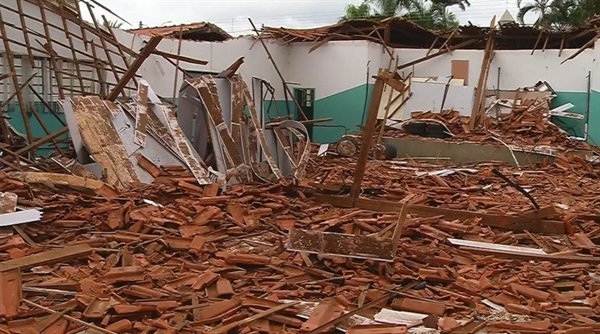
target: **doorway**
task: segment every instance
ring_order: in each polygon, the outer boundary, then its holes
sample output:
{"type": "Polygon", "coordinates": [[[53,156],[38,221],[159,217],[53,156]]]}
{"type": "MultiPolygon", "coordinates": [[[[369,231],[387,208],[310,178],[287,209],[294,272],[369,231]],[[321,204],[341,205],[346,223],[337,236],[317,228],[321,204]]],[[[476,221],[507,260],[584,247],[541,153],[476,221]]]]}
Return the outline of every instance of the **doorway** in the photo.
{"type": "MultiPolygon", "coordinates": [[[[309,121],[314,119],[314,112],[315,88],[294,88],[294,96],[296,100],[302,109],[302,111],[309,121]]],[[[309,136],[312,141],[313,139],[313,124],[305,124],[309,136]]],[[[300,113],[298,110],[296,113],[296,119],[299,120],[301,119],[300,113]]]]}

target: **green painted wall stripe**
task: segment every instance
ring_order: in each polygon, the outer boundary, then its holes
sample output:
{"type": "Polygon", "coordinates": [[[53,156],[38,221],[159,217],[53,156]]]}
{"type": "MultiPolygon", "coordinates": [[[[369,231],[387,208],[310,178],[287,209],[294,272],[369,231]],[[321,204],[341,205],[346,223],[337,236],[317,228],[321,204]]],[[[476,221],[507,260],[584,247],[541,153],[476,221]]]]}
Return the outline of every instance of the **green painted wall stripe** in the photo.
{"type": "MultiPolygon", "coordinates": [[[[371,99],[373,88],[372,84],[364,84],[345,91],[314,101],[314,119],[333,118],[329,123],[316,124],[313,129],[313,141],[319,143],[330,143],[335,142],[345,134],[361,130],[365,109],[365,95],[367,99],[366,107],[367,111],[371,99]]],[[[588,143],[595,145],[600,144],[600,92],[592,91],[590,101],[590,109],[588,143]]],[[[552,102],[553,108],[569,102],[576,106],[570,112],[585,114],[587,102],[587,92],[557,92],[557,96],[552,102]]],[[[552,120],[571,135],[582,137],[584,132],[584,121],[560,117],[556,117],[552,120]]],[[[266,120],[287,114],[286,101],[278,100],[273,103],[266,100],[264,107],[266,120]]],[[[60,130],[62,126],[51,113],[47,112],[42,105],[38,103],[34,107],[51,132],[60,130]]],[[[21,117],[18,105],[10,104],[7,113],[11,118],[10,122],[18,131],[25,133],[24,124],[21,117]]],[[[32,114],[28,113],[29,121],[35,138],[46,136],[38,122],[32,114]]],[[[54,152],[51,144],[42,147],[37,153],[42,156],[46,156],[54,152]]],[[[288,104],[294,119],[298,119],[296,109],[291,100],[288,104]]],[[[65,116],[61,115],[63,121],[65,116]]],[[[65,135],[62,139],[68,138],[65,135]]]]}
{"type": "MultiPolygon", "coordinates": [[[[587,107],[588,94],[585,92],[557,92],[555,97],[552,101],[551,108],[555,108],[568,103],[572,103],[575,107],[568,112],[584,115],[587,107]]],[[[573,136],[582,137],[584,136],[584,120],[580,120],[563,117],[552,117],[553,122],[571,135],[573,136]]]]}

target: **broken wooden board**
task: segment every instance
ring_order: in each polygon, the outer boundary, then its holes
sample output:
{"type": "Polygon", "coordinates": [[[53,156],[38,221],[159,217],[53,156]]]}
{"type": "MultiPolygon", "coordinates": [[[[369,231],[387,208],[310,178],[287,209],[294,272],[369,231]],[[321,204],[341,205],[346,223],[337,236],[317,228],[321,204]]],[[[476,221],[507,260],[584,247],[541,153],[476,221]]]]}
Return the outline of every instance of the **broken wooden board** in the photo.
{"type": "MultiPolygon", "coordinates": [[[[563,222],[548,220],[533,220],[520,217],[495,215],[477,212],[441,208],[410,204],[407,204],[408,213],[415,214],[424,217],[443,216],[447,219],[456,219],[463,220],[475,218],[480,218],[481,225],[507,229],[515,231],[522,231],[526,230],[533,233],[556,234],[565,234],[565,227],[563,222]]],[[[318,194],[314,194],[315,200],[341,207],[353,207],[378,212],[401,212],[402,206],[399,202],[362,198],[357,198],[353,205],[348,197],[318,194]]]]}
{"type": "Polygon", "coordinates": [[[0,272],[5,272],[17,269],[26,269],[38,266],[46,265],[79,258],[90,254],[94,251],[89,245],[85,244],[79,244],[81,245],[69,246],[27,256],[11,260],[0,262],[0,272]]]}
{"type": "MultiPolygon", "coordinates": [[[[196,89],[207,112],[207,115],[218,136],[217,144],[221,144],[223,147],[228,168],[232,167],[241,172],[245,166],[242,155],[238,149],[236,144],[232,137],[232,134],[225,122],[221,108],[216,84],[214,78],[209,75],[187,81],[196,89]]],[[[238,173],[242,176],[246,173],[238,173]]]]}
{"type": "MultiPolygon", "coordinates": [[[[185,163],[200,185],[205,185],[212,184],[211,175],[205,167],[204,163],[187,138],[181,129],[173,110],[162,104],[160,100],[153,90],[149,86],[148,91],[148,99],[151,112],[147,114],[154,114],[166,128],[168,133],[172,138],[175,145],[171,147],[185,163]]],[[[146,80],[140,80],[140,84],[147,84],[146,80]]]]}
{"type": "Polygon", "coordinates": [[[290,251],[303,252],[323,255],[327,255],[376,260],[392,262],[395,256],[393,249],[393,244],[392,239],[379,237],[371,235],[367,236],[363,235],[355,235],[329,232],[309,231],[294,229],[289,232],[286,248],[290,251]]]}
{"type": "Polygon", "coordinates": [[[67,186],[76,189],[83,189],[91,191],[99,195],[110,198],[111,197],[118,197],[119,193],[114,188],[103,182],[96,180],[73,175],[53,173],[33,172],[11,172],[7,174],[12,178],[24,182],[32,184],[51,184],[57,186],[67,186]]]}
{"type": "Polygon", "coordinates": [[[78,129],[85,146],[96,162],[103,166],[107,183],[118,188],[127,188],[133,184],[140,182],[133,165],[130,161],[128,156],[117,131],[114,127],[111,121],[111,113],[106,103],[111,103],[114,108],[117,108],[113,103],[103,101],[97,96],[89,96],[85,97],[77,97],[73,98],[73,113],[76,120],[78,129]]]}
{"type": "Polygon", "coordinates": [[[252,124],[256,133],[257,138],[264,155],[269,166],[276,179],[280,180],[283,176],[271,153],[268,145],[266,140],[264,131],[261,125],[261,121],[258,117],[255,106],[252,96],[248,87],[243,80],[239,80],[242,87],[242,92],[250,113],[252,124]]]}
{"type": "Polygon", "coordinates": [[[135,136],[134,143],[140,146],[145,146],[146,140],[147,127],[148,119],[148,108],[147,104],[148,98],[148,86],[144,83],[140,83],[138,89],[138,93],[136,97],[136,106],[135,129],[135,136]]]}

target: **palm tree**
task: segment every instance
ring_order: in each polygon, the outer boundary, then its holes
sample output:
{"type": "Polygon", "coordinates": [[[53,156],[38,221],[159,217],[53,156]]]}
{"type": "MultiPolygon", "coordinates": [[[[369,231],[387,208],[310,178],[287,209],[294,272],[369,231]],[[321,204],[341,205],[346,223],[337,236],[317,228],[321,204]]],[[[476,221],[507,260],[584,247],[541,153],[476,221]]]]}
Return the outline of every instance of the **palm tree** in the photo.
{"type": "Polygon", "coordinates": [[[388,17],[396,16],[401,14],[403,10],[407,8],[410,4],[411,0],[370,0],[374,7],[376,12],[383,16],[388,17]]]}
{"type": "Polygon", "coordinates": [[[456,27],[459,23],[455,15],[447,9],[448,7],[456,5],[464,10],[466,6],[470,6],[469,0],[364,0],[360,5],[348,5],[346,8],[346,15],[340,19],[340,22],[357,19],[376,19],[378,20],[390,17],[399,16],[415,22],[423,27],[431,29],[448,29],[456,27]]]}
{"type": "Polygon", "coordinates": [[[365,0],[359,5],[355,5],[349,4],[351,5],[346,6],[346,15],[340,18],[340,22],[359,19],[369,19],[373,17],[373,15],[370,3],[365,0]]]}
{"type": "Polygon", "coordinates": [[[519,11],[517,15],[517,19],[519,23],[524,24],[524,17],[529,13],[538,13],[539,17],[534,24],[535,27],[549,28],[551,24],[549,21],[552,8],[551,5],[551,0],[535,0],[526,4],[522,4],[522,0],[517,0],[517,6],[519,7],[519,11]]]}
{"type": "Polygon", "coordinates": [[[470,7],[470,2],[467,0],[431,0],[433,4],[437,4],[442,5],[442,6],[447,8],[448,7],[457,6],[463,11],[465,11],[467,7],[470,7]]]}
{"type": "Polygon", "coordinates": [[[448,29],[457,27],[459,23],[455,15],[447,9],[444,5],[437,3],[428,4],[425,0],[416,0],[412,1],[403,17],[412,21],[413,21],[423,27],[434,30],[441,29],[448,29]]]}
{"type": "Polygon", "coordinates": [[[536,0],[532,3],[522,4],[521,0],[517,0],[519,11],[517,18],[520,23],[524,25],[524,17],[529,13],[538,13],[538,17],[533,26],[544,28],[548,28],[552,27],[562,29],[567,29],[575,27],[584,26],[589,23],[590,19],[600,12],[600,2],[597,0],[536,0]]]}
{"type": "Polygon", "coordinates": [[[108,20],[105,24],[108,27],[118,29],[122,27],[123,23],[124,22],[108,20]]]}

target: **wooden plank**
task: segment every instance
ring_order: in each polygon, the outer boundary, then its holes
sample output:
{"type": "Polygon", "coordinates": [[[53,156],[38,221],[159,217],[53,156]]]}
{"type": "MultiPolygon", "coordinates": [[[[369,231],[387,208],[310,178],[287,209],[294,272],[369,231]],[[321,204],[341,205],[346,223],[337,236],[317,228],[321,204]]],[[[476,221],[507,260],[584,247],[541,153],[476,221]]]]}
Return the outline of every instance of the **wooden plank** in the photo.
{"type": "MultiPolygon", "coordinates": [[[[246,166],[251,166],[251,161],[247,147],[243,145],[242,134],[243,115],[245,106],[240,76],[235,76],[230,79],[232,91],[232,109],[231,132],[232,139],[237,145],[239,152],[242,152],[242,157],[246,166]]],[[[251,168],[246,168],[245,180],[252,180],[252,172],[251,168]]]]}
{"type": "Polygon", "coordinates": [[[499,257],[525,261],[545,261],[557,263],[577,263],[600,264],[600,257],[582,256],[576,256],[568,255],[570,256],[548,254],[548,255],[525,253],[516,253],[511,251],[488,249],[469,247],[460,247],[460,249],[476,254],[487,255],[491,255],[499,257]]]}
{"type": "Polygon", "coordinates": [[[9,70],[12,75],[11,77],[13,85],[19,104],[21,113],[25,127],[27,139],[29,143],[33,142],[33,138],[31,129],[30,125],[28,121],[28,117],[26,112],[27,108],[24,97],[22,93],[18,78],[14,61],[14,55],[10,48],[10,44],[11,44],[6,36],[8,36],[6,30],[5,23],[4,19],[2,15],[2,10],[0,10],[0,33],[3,37],[4,55],[9,67],[9,70]]]}
{"type": "Polygon", "coordinates": [[[22,148],[15,152],[14,151],[15,155],[20,155],[26,153],[39,147],[50,141],[51,141],[67,133],[68,131],[68,127],[64,127],[64,128],[56,132],[31,143],[27,146],[22,148]]]}
{"type": "Polygon", "coordinates": [[[197,59],[176,54],[169,53],[158,50],[153,50],[152,53],[158,55],[169,58],[179,61],[181,61],[193,64],[204,65],[208,64],[208,62],[204,60],[197,59]]]}
{"type": "MultiPolygon", "coordinates": [[[[378,78],[382,80],[388,85],[395,90],[401,93],[402,94],[403,93],[405,89],[405,85],[403,82],[399,80],[394,77],[395,72],[383,71],[385,72],[380,73],[378,78]]],[[[397,62],[396,65],[397,67],[397,62]]]]}
{"type": "MultiPolygon", "coordinates": [[[[533,100],[538,99],[542,99],[551,96],[553,92],[547,91],[520,91],[519,99],[524,100],[532,99],[533,100]]],[[[502,90],[498,91],[492,90],[486,90],[486,96],[493,96],[497,94],[497,99],[508,99],[513,100],[515,97],[516,90],[502,90]]]]}
{"type": "Polygon", "coordinates": [[[115,107],[113,103],[103,101],[97,96],[88,96],[86,97],[77,97],[73,98],[73,113],[77,122],[77,126],[85,146],[96,162],[101,164],[105,172],[107,183],[118,188],[126,188],[133,183],[140,182],[134,167],[128,156],[117,131],[114,127],[111,121],[111,112],[107,109],[109,104],[115,107]]]}
{"type": "MultiPolygon", "coordinates": [[[[443,216],[448,220],[456,219],[463,220],[477,218],[481,218],[481,225],[488,226],[519,231],[527,230],[534,233],[555,234],[564,234],[565,230],[564,223],[559,221],[533,220],[520,217],[495,215],[468,211],[439,208],[419,205],[409,204],[407,207],[408,213],[413,213],[424,217],[443,216]]],[[[329,203],[335,206],[344,207],[353,207],[378,212],[394,212],[399,213],[402,209],[401,203],[390,201],[361,198],[356,199],[353,206],[351,199],[348,197],[315,194],[314,197],[317,201],[329,203]]]]}
{"type": "Polygon", "coordinates": [[[231,168],[232,167],[241,172],[245,167],[242,155],[233,139],[230,131],[225,122],[221,108],[215,80],[212,76],[209,75],[187,81],[198,91],[209,117],[219,136],[219,141],[221,145],[225,146],[225,151],[226,165],[231,168]]]}
{"type": "Polygon", "coordinates": [[[65,247],[31,255],[11,260],[5,261],[0,263],[0,272],[5,272],[17,269],[27,269],[38,266],[46,265],[69,260],[76,259],[86,256],[92,253],[93,249],[87,244],[82,244],[78,245],[65,247]]]}
{"type": "Polygon", "coordinates": [[[243,95],[251,117],[250,118],[258,139],[259,144],[261,148],[269,166],[271,170],[274,175],[278,180],[283,178],[282,174],[270,151],[269,147],[267,143],[264,131],[261,124],[261,121],[258,117],[255,106],[252,96],[248,87],[244,81],[240,79],[240,83],[243,95]]]}
{"type": "Polygon", "coordinates": [[[294,229],[289,232],[286,248],[290,251],[303,252],[324,255],[330,255],[355,258],[379,260],[389,262],[393,261],[395,254],[392,239],[380,237],[373,235],[359,235],[314,231],[309,231],[294,229]]]}
{"type": "Polygon", "coordinates": [[[146,138],[148,119],[148,106],[147,102],[148,98],[148,84],[138,84],[138,93],[136,97],[136,106],[135,129],[135,134],[134,143],[142,147],[144,147],[146,143],[146,138]]]}
{"type": "Polygon", "coordinates": [[[488,42],[487,42],[482,63],[482,65],[476,89],[476,94],[471,113],[470,117],[469,128],[472,130],[477,125],[480,112],[482,101],[485,101],[485,93],[484,95],[486,81],[490,66],[492,57],[493,39],[493,32],[488,38],[488,42]]]}
{"type": "Polygon", "coordinates": [[[427,56],[419,58],[410,62],[398,66],[398,70],[404,69],[426,61],[442,55],[460,48],[468,46],[476,43],[480,41],[479,39],[470,39],[472,40],[465,41],[447,49],[440,50],[437,52],[427,56]]]}
{"type": "MultiPolygon", "coordinates": [[[[358,198],[360,191],[362,182],[365,172],[372,139],[375,129],[377,120],[377,116],[385,84],[384,80],[378,78],[375,84],[367,117],[367,120],[362,133],[360,150],[358,159],[354,173],[354,178],[350,193],[350,198],[354,199],[358,198]]],[[[379,73],[383,74],[385,70],[384,70],[379,73]]]]}

